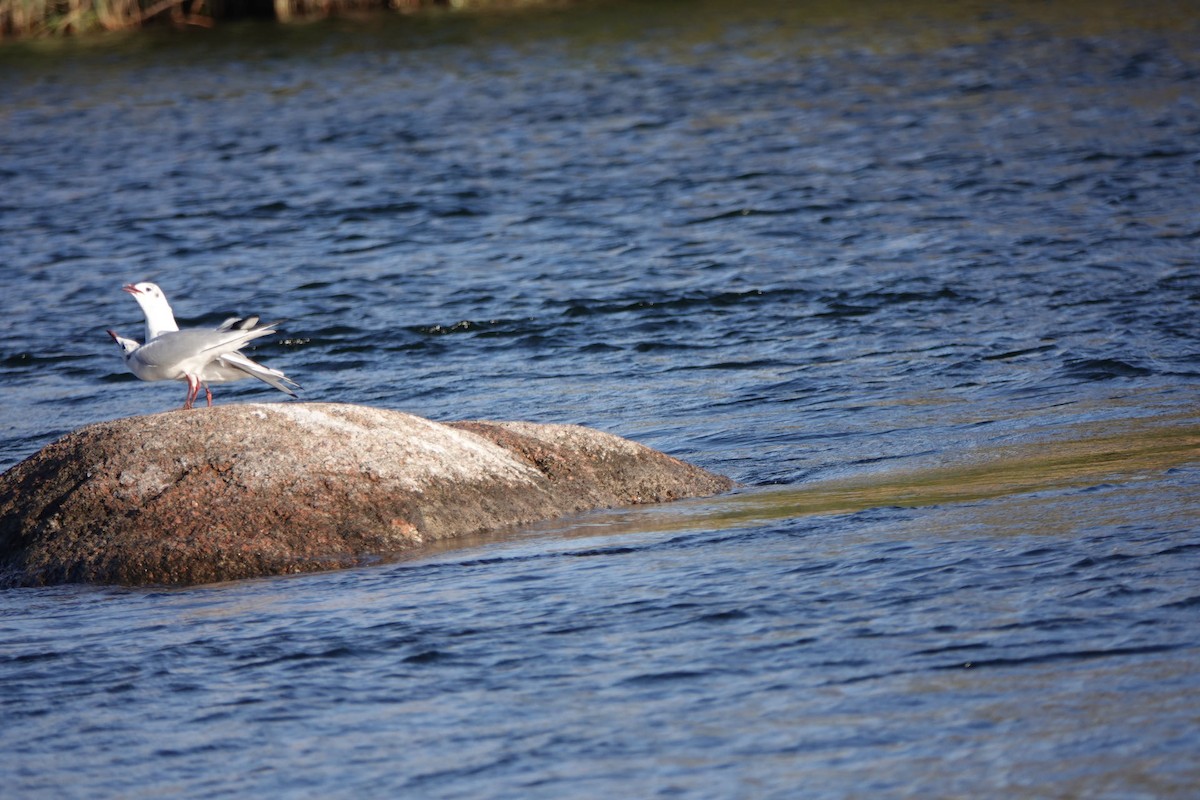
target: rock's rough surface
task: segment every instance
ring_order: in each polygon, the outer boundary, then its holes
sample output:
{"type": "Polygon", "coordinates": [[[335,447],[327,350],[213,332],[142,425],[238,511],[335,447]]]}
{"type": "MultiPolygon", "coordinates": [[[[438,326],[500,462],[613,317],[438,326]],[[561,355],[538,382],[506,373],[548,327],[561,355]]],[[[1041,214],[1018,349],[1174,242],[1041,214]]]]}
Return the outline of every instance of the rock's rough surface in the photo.
{"type": "Polygon", "coordinates": [[[619,437],[576,426],[502,422],[438,423],[403,413],[350,404],[236,404],[123,419],[88,426],[58,440],[0,476],[0,585],[69,583],[188,584],[352,566],[371,558],[398,553],[418,543],[472,534],[595,508],[664,501],[721,492],[734,485],[729,480],[619,437]]]}

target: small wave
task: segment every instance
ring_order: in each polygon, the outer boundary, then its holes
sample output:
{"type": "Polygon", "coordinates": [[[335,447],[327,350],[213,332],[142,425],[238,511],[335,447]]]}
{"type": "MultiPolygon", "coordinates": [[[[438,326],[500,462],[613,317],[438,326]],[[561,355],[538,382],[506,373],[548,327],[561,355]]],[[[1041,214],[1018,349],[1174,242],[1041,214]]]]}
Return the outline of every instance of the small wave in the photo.
{"type": "MultiPolygon", "coordinates": [[[[767,209],[750,207],[730,210],[710,215],[686,220],[684,224],[689,225],[698,225],[730,219],[760,216],[773,216],[793,214],[798,213],[801,209],[795,208],[767,209]]],[[[826,210],[830,207],[822,205],[819,210],[826,210]]]]}
{"type": "Polygon", "coordinates": [[[992,667],[1013,667],[1093,660],[1107,658],[1135,656],[1175,651],[1189,645],[1168,645],[1164,644],[1113,648],[1107,649],[1093,649],[1043,653],[1026,657],[1005,657],[982,660],[959,662],[937,666],[932,668],[936,670],[950,670],[973,669],[992,667]]]}
{"type": "Polygon", "coordinates": [[[1015,359],[1030,355],[1038,354],[1054,350],[1056,345],[1050,344],[1016,349],[993,354],[984,355],[979,358],[983,361],[1001,361],[1015,359]]]}
{"type": "Polygon", "coordinates": [[[1200,595],[1196,595],[1182,600],[1169,603],[1163,605],[1162,608],[1183,609],[1188,609],[1200,607],[1200,595]]]}
{"type": "Polygon", "coordinates": [[[686,670],[674,670],[652,673],[644,673],[623,679],[617,684],[628,686],[647,686],[693,680],[705,677],[710,673],[704,671],[686,670]]]}
{"type": "Polygon", "coordinates": [[[1122,360],[1113,358],[1105,358],[1095,359],[1083,358],[1081,359],[1068,359],[1065,363],[1061,373],[1066,377],[1082,381],[1100,381],[1121,378],[1132,378],[1149,376],[1153,374],[1152,370],[1132,364],[1122,360]]]}
{"type": "Polygon", "coordinates": [[[739,291],[696,292],[681,295],[654,297],[636,297],[624,299],[579,298],[566,301],[552,301],[547,303],[547,307],[566,305],[561,313],[568,317],[582,317],[658,310],[681,311],[713,307],[731,307],[763,302],[791,302],[803,294],[800,289],[786,288],[765,290],[756,288],[739,291]]]}
{"type": "Polygon", "coordinates": [[[430,650],[424,650],[404,658],[403,662],[409,664],[428,664],[448,660],[449,654],[439,650],[432,649],[430,650]]]}

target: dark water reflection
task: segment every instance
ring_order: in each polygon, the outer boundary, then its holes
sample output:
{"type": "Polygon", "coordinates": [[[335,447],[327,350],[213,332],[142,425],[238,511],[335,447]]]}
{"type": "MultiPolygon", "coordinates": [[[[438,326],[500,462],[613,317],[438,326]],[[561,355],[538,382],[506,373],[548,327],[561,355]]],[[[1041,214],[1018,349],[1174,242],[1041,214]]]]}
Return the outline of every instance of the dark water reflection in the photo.
{"type": "MultiPolygon", "coordinates": [[[[0,594],[0,779],[19,796],[375,795],[434,797],[747,796],[1009,796],[1190,797],[1197,783],[1195,714],[1197,626],[1196,430],[1200,24],[1184,3],[832,4],[716,1],[599,4],[568,12],[346,21],[279,29],[252,25],[0,50],[0,294],[0,465],[9,466],[63,432],[99,419],[174,408],[184,392],[124,376],[103,329],[140,333],[140,314],[118,286],[149,277],[165,285],[181,319],[211,325],[236,312],[288,317],[287,336],[256,351],[304,384],[304,399],[375,404],[442,419],[484,417],[584,423],[632,437],[735,477],[749,488],[725,499],[562,522],[366,570],[173,592],[61,589],[0,594]]],[[[277,399],[249,386],[228,386],[217,401],[277,399]]]]}

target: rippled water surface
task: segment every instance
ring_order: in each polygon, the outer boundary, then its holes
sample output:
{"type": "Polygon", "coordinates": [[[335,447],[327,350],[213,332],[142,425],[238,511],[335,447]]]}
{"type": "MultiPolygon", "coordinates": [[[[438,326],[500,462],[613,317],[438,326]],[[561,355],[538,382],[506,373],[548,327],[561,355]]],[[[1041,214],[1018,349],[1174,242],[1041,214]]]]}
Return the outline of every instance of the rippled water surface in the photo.
{"type": "MultiPolygon", "coordinates": [[[[355,571],[167,591],[71,587],[0,591],[0,796],[57,797],[1193,797],[1200,783],[1200,579],[1197,386],[1200,382],[1200,24],[1187,3],[839,4],[710,0],[706,2],[616,2],[554,12],[341,21],[290,28],[243,26],[0,49],[0,466],[9,466],[83,423],[177,407],[184,386],[140,383],[124,372],[104,329],[141,336],[141,315],[120,284],[157,280],[186,324],[214,324],[234,313],[287,318],[286,333],[254,352],[304,385],[303,400],[366,403],[442,419],[489,418],[581,423],[624,435],[736,478],[744,487],[726,497],[567,519],[355,571]]],[[[291,400],[245,384],[217,387],[217,402],[291,400]]]]}

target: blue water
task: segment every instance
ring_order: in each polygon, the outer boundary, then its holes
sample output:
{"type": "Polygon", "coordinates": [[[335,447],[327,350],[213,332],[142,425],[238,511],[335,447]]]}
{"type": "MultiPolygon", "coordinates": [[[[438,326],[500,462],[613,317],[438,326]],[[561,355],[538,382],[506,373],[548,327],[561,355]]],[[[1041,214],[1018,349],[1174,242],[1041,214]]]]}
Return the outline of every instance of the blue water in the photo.
{"type": "MultiPolygon", "coordinates": [[[[235,313],[287,319],[283,335],[253,351],[303,384],[302,400],[365,403],[442,419],[491,418],[586,424],[633,438],[744,483],[728,497],[564,520],[346,572],[173,590],[67,587],[0,591],[0,796],[9,797],[1026,797],[1193,797],[1199,784],[1200,518],[1197,505],[1200,266],[1200,24],[1184,5],[1161,2],[890,6],[711,0],[694,3],[615,2],[560,11],[152,33],[0,51],[0,467],[89,422],[176,408],[185,386],[141,383],[126,373],[104,329],[141,337],[141,315],[121,284],[155,279],[186,324],[214,324],[235,313]],[[1151,455],[1052,460],[1097,437],[1151,455]],[[977,464],[1015,463],[1020,485],[973,477],[977,464]]],[[[293,401],[245,383],[215,387],[217,403],[293,401]]]]}

